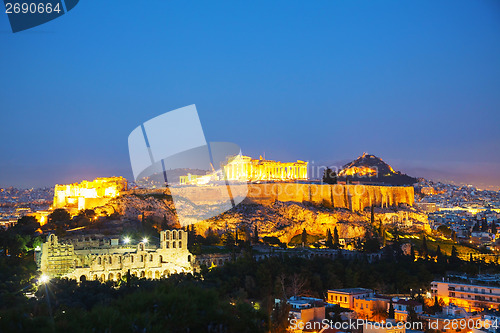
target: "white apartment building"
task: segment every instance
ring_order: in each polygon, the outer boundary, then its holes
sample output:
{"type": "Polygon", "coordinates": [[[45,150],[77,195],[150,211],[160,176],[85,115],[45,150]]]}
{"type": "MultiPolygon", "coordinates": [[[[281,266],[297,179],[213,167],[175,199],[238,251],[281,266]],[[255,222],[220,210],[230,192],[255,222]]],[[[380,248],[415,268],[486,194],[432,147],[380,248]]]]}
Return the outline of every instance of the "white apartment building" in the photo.
{"type": "Polygon", "coordinates": [[[452,303],[470,310],[477,310],[494,308],[495,309],[500,309],[500,286],[472,284],[465,282],[433,281],[431,283],[431,292],[432,296],[436,296],[443,299],[446,304],[452,303]]]}

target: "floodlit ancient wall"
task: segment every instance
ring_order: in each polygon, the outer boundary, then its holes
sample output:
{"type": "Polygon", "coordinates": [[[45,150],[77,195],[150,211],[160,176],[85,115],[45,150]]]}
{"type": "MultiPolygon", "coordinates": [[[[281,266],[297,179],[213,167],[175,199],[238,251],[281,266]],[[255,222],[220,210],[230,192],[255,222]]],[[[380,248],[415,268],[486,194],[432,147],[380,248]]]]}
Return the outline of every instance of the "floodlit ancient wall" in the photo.
{"type": "Polygon", "coordinates": [[[359,211],[372,205],[386,207],[404,204],[413,205],[414,197],[414,187],[373,186],[367,185],[342,185],[338,184],[334,185],[322,184],[297,184],[278,183],[274,184],[250,184],[246,202],[254,202],[258,203],[262,201],[272,202],[277,201],[309,202],[319,204],[334,208],[345,208],[354,211],[359,211]]]}
{"type": "Polygon", "coordinates": [[[193,263],[197,262],[187,248],[188,237],[187,232],[180,229],[160,232],[160,248],[154,249],[148,248],[141,242],[135,247],[120,246],[96,248],[81,250],[74,250],[74,245],[59,243],[56,235],[50,235],[42,246],[41,252],[37,261],[42,272],[50,277],[63,277],[80,281],[88,280],[111,281],[121,280],[130,270],[131,275],[143,278],[157,279],[172,274],[184,272],[193,272],[193,263]]]}
{"type": "MultiPolygon", "coordinates": [[[[238,187],[248,186],[248,192],[247,197],[243,203],[249,203],[268,204],[277,201],[307,202],[324,205],[328,207],[337,208],[345,208],[354,211],[359,211],[372,205],[385,207],[394,206],[401,204],[406,204],[412,207],[414,200],[414,187],[396,186],[347,185],[310,184],[288,183],[281,183],[255,184],[243,184],[239,185],[231,184],[232,193],[237,193],[238,187]]],[[[184,192],[187,198],[195,198],[195,203],[202,204],[210,204],[213,199],[220,197],[220,192],[225,190],[225,186],[212,186],[208,187],[196,187],[176,188],[177,195],[182,196],[184,192]],[[192,195],[195,191],[196,196],[192,195]]]]}
{"type": "Polygon", "coordinates": [[[116,197],[123,191],[127,191],[127,180],[122,177],[111,177],[109,178],[97,178],[92,181],[83,181],[80,183],[76,183],[64,185],[56,185],[54,191],[54,199],[52,209],[63,208],[92,209],[92,208],[104,205],[112,198],[116,197]]]}

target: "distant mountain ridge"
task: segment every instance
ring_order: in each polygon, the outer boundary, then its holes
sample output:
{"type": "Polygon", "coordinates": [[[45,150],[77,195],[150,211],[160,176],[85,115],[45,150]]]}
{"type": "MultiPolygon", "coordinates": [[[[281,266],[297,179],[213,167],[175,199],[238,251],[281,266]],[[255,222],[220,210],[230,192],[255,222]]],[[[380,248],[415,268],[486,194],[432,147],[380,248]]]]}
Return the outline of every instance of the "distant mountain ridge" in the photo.
{"type": "Polygon", "coordinates": [[[417,182],[417,178],[412,177],[395,170],[380,158],[374,155],[364,153],[353,161],[344,165],[338,175],[341,180],[358,181],[364,183],[379,183],[391,185],[411,185],[417,182]]]}

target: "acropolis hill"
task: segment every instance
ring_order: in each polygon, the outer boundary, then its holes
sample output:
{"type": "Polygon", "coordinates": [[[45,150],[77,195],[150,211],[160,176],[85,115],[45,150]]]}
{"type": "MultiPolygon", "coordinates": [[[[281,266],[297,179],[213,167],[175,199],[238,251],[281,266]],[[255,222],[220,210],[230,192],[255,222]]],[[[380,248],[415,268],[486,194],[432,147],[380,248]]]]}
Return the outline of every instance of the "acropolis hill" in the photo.
{"type": "MultiPolygon", "coordinates": [[[[414,202],[414,186],[395,186],[336,184],[332,185],[311,182],[307,180],[306,162],[299,161],[290,163],[284,163],[262,159],[256,160],[244,157],[232,161],[227,169],[232,181],[226,184],[219,182],[194,184],[201,178],[191,178],[196,181],[188,185],[189,179],[181,184],[161,189],[127,189],[126,179],[120,177],[106,178],[99,178],[91,182],[85,181],[79,184],[56,185],[53,208],[67,208],[75,215],[78,209],[94,209],[98,215],[105,215],[115,211],[126,219],[134,220],[147,218],[179,227],[179,221],[175,212],[180,208],[185,212],[207,211],[221,203],[217,200],[227,195],[229,187],[233,197],[241,195],[240,204],[221,215],[199,222],[196,227],[202,234],[209,228],[222,231],[227,225],[235,227],[242,224],[258,226],[262,235],[278,236],[282,241],[288,241],[305,227],[312,233],[324,234],[326,229],[338,226],[340,234],[344,237],[362,237],[366,229],[366,208],[373,206],[377,208],[380,220],[386,221],[393,210],[387,208],[402,206],[407,213],[413,214],[410,208],[414,202]],[[185,198],[174,205],[171,192],[177,197],[185,198]],[[247,183],[249,175],[253,181],[247,183]]],[[[427,223],[416,213],[409,217],[418,222],[427,223]]]]}
{"type": "MultiPolygon", "coordinates": [[[[256,160],[243,156],[233,159],[225,168],[225,172],[230,176],[230,180],[238,180],[242,182],[230,184],[232,193],[242,193],[247,196],[243,203],[272,203],[276,201],[318,204],[330,208],[342,208],[354,211],[361,211],[370,206],[388,207],[404,204],[412,207],[414,199],[413,186],[384,186],[299,183],[292,182],[300,180],[304,181],[307,177],[307,162],[298,161],[291,163],[284,163],[262,159],[256,160]],[[269,183],[246,183],[250,179],[257,181],[273,180],[269,183]]],[[[74,210],[91,209],[106,205],[109,200],[127,192],[127,182],[125,178],[119,177],[99,178],[92,181],[84,181],[72,184],[55,186],[52,209],[63,208],[74,210]]],[[[208,205],[215,204],[214,199],[223,197],[223,192],[227,191],[227,186],[219,184],[210,186],[197,185],[176,187],[175,192],[177,196],[188,198],[196,205],[208,205]]],[[[170,195],[170,191],[167,187],[165,194],[170,195]]],[[[148,190],[138,190],[143,192],[148,190]]]]}
{"type": "MultiPolygon", "coordinates": [[[[196,232],[204,236],[209,228],[217,232],[223,232],[227,228],[234,230],[243,226],[252,230],[257,227],[261,236],[276,236],[283,242],[288,242],[305,228],[310,235],[325,235],[327,230],[337,227],[340,237],[345,238],[363,237],[369,225],[370,217],[370,201],[375,207],[375,219],[384,223],[390,223],[394,218],[401,222],[408,218],[412,221],[425,227],[427,222],[425,217],[409,207],[400,207],[396,212],[393,208],[400,204],[411,206],[413,202],[413,187],[397,187],[350,185],[325,185],[282,183],[250,184],[247,198],[234,208],[218,216],[195,224],[196,232]]],[[[157,223],[167,222],[170,226],[178,226],[174,205],[171,199],[169,190],[159,189],[153,190],[135,189],[109,201],[107,205],[96,209],[97,214],[104,212],[116,212],[127,219],[137,219],[142,216],[157,223]]],[[[197,201],[186,200],[182,207],[185,211],[205,209],[214,203],[211,199],[212,191],[220,191],[222,187],[185,187],[184,191],[200,190],[197,201]]]]}

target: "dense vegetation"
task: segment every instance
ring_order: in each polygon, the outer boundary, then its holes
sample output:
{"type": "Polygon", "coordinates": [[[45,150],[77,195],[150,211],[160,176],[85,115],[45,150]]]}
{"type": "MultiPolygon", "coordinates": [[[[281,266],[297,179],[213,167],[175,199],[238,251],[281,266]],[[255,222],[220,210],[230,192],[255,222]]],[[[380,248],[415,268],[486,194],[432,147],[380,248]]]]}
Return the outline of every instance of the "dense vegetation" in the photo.
{"type": "Polygon", "coordinates": [[[0,310],[0,331],[36,331],[113,332],[202,332],[206,331],[221,332],[282,332],[287,322],[287,308],[275,308],[275,299],[282,299],[295,295],[306,295],[323,298],[328,289],[346,287],[365,287],[388,293],[408,293],[410,288],[427,290],[431,280],[453,269],[476,274],[479,268],[483,272],[497,268],[492,264],[463,261],[442,255],[439,260],[419,259],[415,261],[411,256],[403,256],[396,248],[387,246],[384,260],[369,263],[364,257],[358,260],[347,260],[341,257],[334,260],[318,257],[307,259],[298,257],[278,256],[255,262],[249,251],[237,260],[219,268],[209,269],[205,267],[201,275],[177,275],[160,281],[134,280],[103,284],[91,281],[78,284],[74,281],[54,279],[47,284],[39,286],[36,296],[27,300],[20,291],[25,280],[18,280],[17,292],[8,293],[3,289],[0,310]]]}
{"type": "MultiPolygon", "coordinates": [[[[240,236],[227,232],[220,236],[210,231],[206,237],[195,236],[193,228],[189,230],[192,241],[189,245],[192,251],[202,253],[208,250],[232,253],[234,260],[221,267],[210,269],[204,266],[200,275],[175,275],[163,280],[138,280],[134,278],[103,284],[93,281],[78,284],[74,281],[53,279],[46,284],[37,284],[33,250],[41,241],[34,231],[40,227],[34,218],[26,217],[10,230],[0,230],[0,332],[169,332],[284,332],[287,325],[289,307],[277,306],[276,299],[283,300],[295,295],[300,295],[324,298],[328,289],[348,287],[372,288],[381,293],[409,293],[410,289],[428,291],[431,280],[444,276],[448,271],[464,272],[472,274],[498,271],[498,265],[481,261],[459,259],[458,244],[451,241],[440,241],[427,236],[411,238],[412,248],[404,256],[401,245],[407,240],[395,230],[373,230],[358,248],[367,253],[378,251],[381,245],[386,244],[382,249],[383,260],[369,262],[366,255],[350,261],[341,256],[333,259],[320,257],[304,258],[285,254],[255,261],[251,244],[259,241],[258,232],[251,235],[250,230],[240,231],[240,236]]],[[[61,211],[50,217],[49,226],[57,231],[60,224],[66,227],[74,222],[61,211]]],[[[326,246],[338,249],[338,232],[334,229],[326,234],[326,246]]],[[[297,243],[310,244],[318,242],[304,231],[297,239],[297,243]]],[[[80,221],[93,220],[91,211],[81,213],[76,219],[80,221]]],[[[145,221],[143,232],[155,232],[156,228],[145,221]]]]}

